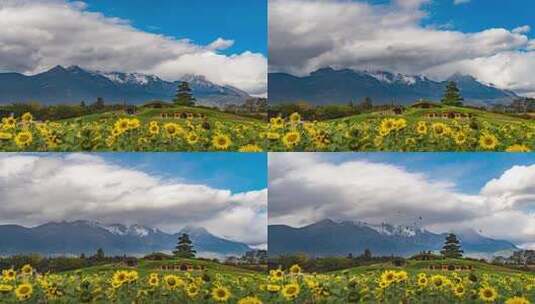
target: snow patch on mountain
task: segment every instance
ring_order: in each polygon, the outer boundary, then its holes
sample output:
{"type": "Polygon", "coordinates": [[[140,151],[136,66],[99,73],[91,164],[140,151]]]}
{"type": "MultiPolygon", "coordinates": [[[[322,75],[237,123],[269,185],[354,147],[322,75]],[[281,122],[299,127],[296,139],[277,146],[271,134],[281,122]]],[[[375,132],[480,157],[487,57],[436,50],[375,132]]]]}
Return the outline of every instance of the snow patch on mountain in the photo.
{"type": "Polygon", "coordinates": [[[372,224],[364,223],[360,222],[359,225],[367,227],[374,230],[383,235],[392,236],[406,237],[408,238],[413,237],[421,233],[425,233],[424,229],[415,226],[405,225],[400,225],[396,226],[384,223],[380,224],[372,224]]]}
{"type": "Polygon", "coordinates": [[[364,74],[374,78],[381,82],[384,82],[390,84],[395,83],[399,83],[408,85],[412,85],[416,84],[418,80],[425,80],[425,76],[415,76],[407,75],[399,73],[395,74],[389,72],[383,71],[364,71],[364,74]]]}
{"type": "Polygon", "coordinates": [[[110,80],[115,83],[121,84],[125,84],[146,85],[152,82],[161,80],[157,76],[153,75],[149,75],[138,73],[131,73],[111,72],[107,72],[95,71],[94,73],[98,75],[102,76],[110,80]]]}

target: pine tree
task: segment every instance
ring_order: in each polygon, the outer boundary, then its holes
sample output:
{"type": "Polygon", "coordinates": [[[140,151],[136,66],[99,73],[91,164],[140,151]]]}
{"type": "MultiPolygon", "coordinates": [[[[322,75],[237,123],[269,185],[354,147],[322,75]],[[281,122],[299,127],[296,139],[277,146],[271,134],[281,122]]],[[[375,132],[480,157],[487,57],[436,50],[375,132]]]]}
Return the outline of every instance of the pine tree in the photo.
{"type": "Polygon", "coordinates": [[[452,233],[450,233],[446,238],[443,248],[441,252],[442,255],[447,258],[462,258],[463,252],[459,240],[458,240],[456,235],[452,233]]]}
{"type": "Polygon", "coordinates": [[[193,96],[192,91],[190,87],[188,82],[181,82],[178,87],[176,93],[174,100],[173,100],[176,105],[187,106],[194,106],[195,104],[195,100],[196,100],[193,96]]]}
{"type": "Polygon", "coordinates": [[[446,87],[446,88],[442,101],[443,104],[453,106],[462,106],[462,101],[464,101],[463,97],[460,95],[460,91],[457,86],[457,84],[453,81],[449,81],[446,87]]]}
{"type": "Polygon", "coordinates": [[[173,251],[173,252],[176,257],[187,258],[194,258],[196,253],[193,246],[188,234],[184,233],[180,236],[179,235],[177,246],[174,248],[177,250],[173,251]]]}

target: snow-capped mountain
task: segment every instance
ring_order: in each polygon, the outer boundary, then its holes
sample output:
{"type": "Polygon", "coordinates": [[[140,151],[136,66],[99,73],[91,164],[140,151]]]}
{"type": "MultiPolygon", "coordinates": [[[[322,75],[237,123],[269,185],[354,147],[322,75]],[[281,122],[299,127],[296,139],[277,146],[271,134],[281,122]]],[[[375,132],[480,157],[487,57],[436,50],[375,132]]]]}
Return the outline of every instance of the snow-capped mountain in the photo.
{"type": "Polygon", "coordinates": [[[270,103],[284,103],[300,101],[306,101],[318,105],[332,103],[346,104],[351,101],[356,102],[360,101],[369,96],[375,104],[389,104],[393,102],[397,104],[410,104],[421,99],[425,99],[437,101],[441,99],[448,81],[456,81],[466,103],[477,105],[509,104],[518,97],[514,92],[500,89],[493,85],[483,83],[471,76],[457,74],[444,81],[434,81],[422,75],[409,75],[384,71],[359,71],[348,69],[337,70],[330,68],[324,68],[316,71],[307,76],[299,77],[283,73],[269,73],[268,78],[269,83],[268,94],[270,103]]]}
{"type": "Polygon", "coordinates": [[[56,66],[50,70],[36,75],[28,76],[16,73],[0,73],[0,103],[39,101],[46,104],[75,103],[77,104],[83,101],[90,103],[101,97],[108,103],[120,103],[139,104],[154,100],[172,101],[177,88],[181,81],[188,81],[198,104],[221,107],[230,104],[241,104],[250,97],[247,93],[231,86],[218,85],[209,81],[204,76],[192,75],[187,75],[175,81],[166,81],[154,75],[149,75],[138,73],[108,72],[86,70],[78,66],[72,66],[65,68],[61,66],[56,66]]]}
{"type": "Polygon", "coordinates": [[[107,255],[143,255],[154,252],[171,252],[177,243],[178,236],[184,233],[188,233],[197,252],[202,256],[211,256],[240,255],[251,249],[245,244],[228,240],[214,236],[204,228],[192,227],[186,227],[174,234],[166,233],[158,229],[139,225],[107,224],[91,221],[76,221],[70,222],[49,223],[35,227],[29,228],[16,225],[0,225],[0,256],[5,255],[37,253],[45,255],[67,255],[92,254],[99,248],[103,248],[107,255]]]}
{"type": "MultiPolygon", "coordinates": [[[[375,256],[410,256],[423,251],[439,251],[444,243],[446,234],[437,234],[413,225],[402,225],[398,226],[386,224],[373,225],[361,222],[344,222],[338,223],[331,220],[325,220],[320,222],[299,228],[295,228],[283,225],[270,225],[268,231],[269,255],[274,256],[288,254],[304,253],[313,256],[346,256],[350,253],[354,255],[362,254],[365,249],[370,249],[375,256]]],[[[457,235],[466,254],[472,256],[489,256],[497,252],[518,249],[515,245],[510,242],[501,240],[495,240],[481,235],[474,231],[459,231],[457,235]]]]}

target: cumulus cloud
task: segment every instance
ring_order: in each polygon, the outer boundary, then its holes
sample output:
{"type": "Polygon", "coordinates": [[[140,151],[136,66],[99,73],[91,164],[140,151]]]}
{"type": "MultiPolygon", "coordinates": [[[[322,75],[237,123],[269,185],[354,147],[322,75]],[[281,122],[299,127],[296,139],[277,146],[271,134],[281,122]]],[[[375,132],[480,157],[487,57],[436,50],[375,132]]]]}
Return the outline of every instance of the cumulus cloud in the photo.
{"type": "Polygon", "coordinates": [[[490,74],[487,70],[492,68],[492,63],[510,57],[532,70],[535,66],[532,61],[535,52],[530,51],[532,43],[526,35],[528,28],[522,27],[512,30],[501,28],[491,28],[478,32],[469,33],[441,28],[422,26],[422,21],[428,17],[424,0],[399,0],[387,5],[373,5],[363,1],[359,2],[338,0],[325,1],[317,0],[274,0],[269,2],[269,57],[270,71],[280,71],[302,76],[323,67],[344,68],[363,70],[388,70],[402,73],[427,75],[442,80],[457,72],[469,72],[478,79],[498,85],[506,89],[519,89],[530,94],[535,92],[535,83],[527,81],[523,71],[508,65],[506,61],[499,62],[504,69],[497,73],[490,74]],[[506,82],[499,77],[509,77],[506,82]]]}
{"type": "Polygon", "coordinates": [[[229,190],[213,188],[207,185],[186,183],[188,181],[170,180],[139,170],[113,164],[97,156],[82,154],[72,154],[57,156],[2,154],[0,161],[0,223],[13,223],[28,226],[41,224],[52,221],[92,220],[105,223],[140,224],[159,228],[165,231],[174,232],[187,225],[199,225],[220,236],[254,245],[265,244],[267,237],[266,227],[267,215],[267,189],[242,193],[233,193],[229,190]]]}
{"type": "Polygon", "coordinates": [[[96,70],[152,73],[168,80],[175,80],[187,74],[197,74],[206,76],[209,80],[219,84],[235,86],[252,94],[265,95],[267,82],[266,78],[267,60],[263,55],[247,51],[239,54],[225,55],[218,51],[232,47],[235,41],[217,37],[210,45],[203,46],[186,39],[178,40],[172,37],[145,32],[135,28],[126,20],[108,17],[88,11],[84,2],[68,2],[64,0],[4,0],[0,5],[0,70],[15,71],[29,74],[43,71],[57,65],[77,65],[96,70]]]}
{"type": "Polygon", "coordinates": [[[518,27],[512,30],[512,32],[518,34],[522,34],[529,33],[531,31],[531,27],[528,25],[523,25],[525,26],[518,27]]]}
{"type": "Polygon", "coordinates": [[[437,181],[424,174],[386,163],[357,160],[334,162],[317,154],[271,154],[269,168],[269,224],[285,224],[293,226],[303,226],[327,218],[339,221],[362,221],[374,224],[387,223],[399,225],[418,224],[432,231],[439,232],[464,229],[473,229],[491,237],[510,240],[520,245],[524,244],[535,243],[535,218],[532,213],[535,208],[535,166],[516,166],[504,172],[502,176],[488,182],[478,194],[467,194],[458,190],[455,184],[445,181],[437,181]]]}

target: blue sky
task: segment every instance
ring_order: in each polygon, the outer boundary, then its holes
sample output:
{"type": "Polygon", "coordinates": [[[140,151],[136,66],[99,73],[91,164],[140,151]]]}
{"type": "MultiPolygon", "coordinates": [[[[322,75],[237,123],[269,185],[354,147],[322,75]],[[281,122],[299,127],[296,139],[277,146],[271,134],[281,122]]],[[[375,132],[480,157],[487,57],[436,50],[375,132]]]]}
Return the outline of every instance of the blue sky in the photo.
{"type": "Polygon", "coordinates": [[[178,179],[187,183],[194,184],[200,183],[217,189],[229,189],[234,193],[266,189],[267,185],[267,175],[266,154],[262,153],[103,153],[98,155],[107,160],[125,167],[139,170],[169,179],[178,179]]]}
{"type": "Polygon", "coordinates": [[[267,54],[267,0],[205,0],[201,1],[189,0],[160,0],[156,1],[136,0],[115,0],[111,1],[93,0],[84,0],[88,6],[88,10],[102,13],[108,17],[117,17],[129,20],[134,27],[144,31],[170,36],[180,39],[185,38],[193,40],[197,44],[207,45],[220,37],[235,40],[234,46],[222,52],[227,54],[240,53],[246,50],[267,54]]]}
{"type": "Polygon", "coordinates": [[[485,184],[492,179],[500,177],[506,170],[516,165],[531,165],[535,164],[535,157],[531,154],[491,153],[341,153],[337,154],[335,153],[331,155],[325,155],[324,157],[337,163],[353,159],[366,160],[373,162],[386,163],[406,168],[409,172],[417,172],[426,174],[432,180],[449,181],[455,183],[458,190],[464,193],[473,194],[478,193],[485,184]]]}
{"type": "MultiPolygon", "coordinates": [[[[453,0],[432,0],[423,7],[428,13],[428,18],[425,19],[423,25],[430,26],[438,26],[453,30],[465,32],[476,32],[485,30],[491,28],[503,28],[511,30],[520,26],[529,25],[535,30],[535,18],[532,17],[535,10],[535,1],[529,0],[470,0],[465,3],[455,4],[453,0]]],[[[390,4],[392,0],[368,0],[367,2],[374,4],[390,4]]],[[[535,31],[526,34],[530,37],[535,37],[535,31]]]]}

